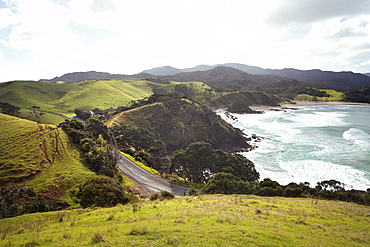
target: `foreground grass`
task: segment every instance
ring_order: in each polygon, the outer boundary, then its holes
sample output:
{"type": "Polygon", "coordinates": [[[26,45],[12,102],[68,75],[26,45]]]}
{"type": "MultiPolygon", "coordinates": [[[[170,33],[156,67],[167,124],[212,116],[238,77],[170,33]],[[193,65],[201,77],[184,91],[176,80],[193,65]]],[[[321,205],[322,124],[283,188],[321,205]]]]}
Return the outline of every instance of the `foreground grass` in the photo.
{"type": "Polygon", "coordinates": [[[6,246],[166,246],[369,246],[370,242],[369,224],[370,220],[366,215],[370,211],[368,207],[342,202],[324,201],[311,199],[273,198],[250,196],[226,196],[217,195],[208,196],[177,198],[170,201],[156,201],[152,202],[147,200],[134,204],[101,209],[81,209],[66,211],[32,214],[0,220],[0,246],[6,246]]]}

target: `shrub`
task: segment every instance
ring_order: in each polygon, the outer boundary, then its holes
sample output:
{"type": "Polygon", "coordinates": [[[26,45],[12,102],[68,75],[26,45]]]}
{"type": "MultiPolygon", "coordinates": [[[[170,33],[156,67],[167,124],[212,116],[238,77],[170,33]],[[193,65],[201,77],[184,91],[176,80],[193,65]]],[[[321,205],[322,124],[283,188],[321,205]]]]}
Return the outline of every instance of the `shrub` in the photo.
{"type": "Polygon", "coordinates": [[[285,197],[300,197],[302,193],[302,188],[299,187],[295,188],[294,188],[286,187],[282,195],[285,197]]]}
{"type": "Polygon", "coordinates": [[[283,193],[283,191],[281,187],[280,186],[275,189],[271,187],[265,187],[261,188],[257,194],[261,196],[281,196],[283,193]]]}
{"type": "Polygon", "coordinates": [[[149,199],[152,201],[157,200],[159,198],[159,194],[158,193],[155,193],[151,194],[149,199]]]}
{"type": "Polygon", "coordinates": [[[129,202],[129,199],[124,190],[115,180],[105,176],[94,176],[87,179],[85,183],[80,186],[78,195],[77,196],[80,200],[80,204],[83,208],[95,206],[100,207],[110,207],[114,206],[118,204],[125,204],[129,202]]]}
{"type": "Polygon", "coordinates": [[[198,196],[199,194],[199,193],[196,189],[192,188],[188,191],[189,196],[198,196]]]}
{"type": "Polygon", "coordinates": [[[155,193],[151,194],[150,198],[148,198],[152,201],[159,199],[161,200],[168,199],[173,199],[175,197],[174,194],[167,191],[162,191],[159,193],[155,193]]]}
{"type": "Polygon", "coordinates": [[[174,194],[167,191],[161,191],[160,196],[161,197],[167,199],[173,199],[175,197],[174,194]]]}
{"type": "Polygon", "coordinates": [[[207,193],[214,194],[242,194],[246,192],[247,188],[245,181],[244,181],[230,173],[229,173],[222,172],[218,173],[208,181],[203,190],[207,193]]]}

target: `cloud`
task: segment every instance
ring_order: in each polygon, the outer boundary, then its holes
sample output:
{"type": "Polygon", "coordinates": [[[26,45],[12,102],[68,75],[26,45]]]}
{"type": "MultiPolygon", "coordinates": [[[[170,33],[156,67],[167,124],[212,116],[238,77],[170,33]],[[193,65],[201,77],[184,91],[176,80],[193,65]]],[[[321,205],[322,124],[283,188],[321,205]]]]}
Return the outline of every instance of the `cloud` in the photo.
{"type": "Polygon", "coordinates": [[[153,0],[134,1],[130,0],[6,0],[7,8],[0,8],[0,49],[3,53],[2,60],[2,78],[19,79],[31,79],[50,78],[67,72],[94,70],[114,73],[133,74],[149,68],[169,65],[180,68],[190,67],[202,64],[214,64],[230,62],[236,62],[263,67],[277,68],[292,67],[304,69],[348,70],[354,68],[370,72],[368,65],[361,58],[369,52],[370,22],[370,14],[365,13],[366,2],[361,0],[348,2],[343,0],[327,1],[308,0],[292,1],[261,0],[257,1],[233,0],[189,0],[185,1],[153,0]],[[20,75],[15,71],[22,71],[23,78],[15,78],[20,75]]]}
{"type": "Polygon", "coordinates": [[[6,60],[5,59],[4,54],[0,49],[0,66],[4,65],[6,60]]]}
{"type": "Polygon", "coordinates": [[[336,17],[349,17],[358,16],[362,14],[370,14],[370,1],[366,0],[312,0],[282,0],[266,19],[265,22],[272,27],[279,28],[297,25],[308,25],[323,20],[325,20],[336,17]]]}

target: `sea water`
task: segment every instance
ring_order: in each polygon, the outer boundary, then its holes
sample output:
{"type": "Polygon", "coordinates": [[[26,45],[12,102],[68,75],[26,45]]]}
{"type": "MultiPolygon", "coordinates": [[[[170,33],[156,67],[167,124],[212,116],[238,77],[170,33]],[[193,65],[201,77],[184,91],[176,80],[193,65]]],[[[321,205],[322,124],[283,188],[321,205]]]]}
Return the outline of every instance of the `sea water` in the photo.
{"type": "Polygon", "coordinates": [[[227,118],[225,114],[220,112],[221,116],[235,127],[239,128],[249,135],[253,134],[266,138],[255,144],[258,148],[242,154],[253,162],[262,179],[269,178],[278,182],[283,185],[293,182],[297,183],[304,182],[309,182],[311,187],[315,187],[319,181],[334,179],[345,184],[347,189],[367,190],[370,186],[370,106],[354,105],[324,105],[320,106],[309,106],[301,107],[296,110],[276,111],[267,111],[263,114],[233,114],[238,120],[227,118]]]}

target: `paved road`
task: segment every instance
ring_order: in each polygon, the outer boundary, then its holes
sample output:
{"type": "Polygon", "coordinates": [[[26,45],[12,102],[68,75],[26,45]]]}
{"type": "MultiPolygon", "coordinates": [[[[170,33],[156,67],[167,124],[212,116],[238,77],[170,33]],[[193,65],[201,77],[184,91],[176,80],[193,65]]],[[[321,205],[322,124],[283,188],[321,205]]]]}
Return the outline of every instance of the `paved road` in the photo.
{"type": "Polygon", "coordinates": [[[153,175],[146,171],[118,152],[116,150],[117,160],[117,165],[120,170],[135,183],[141,186],[149,194],[158,192],[163,191],[167,191],[172,193],[176,196],[184,196],[188,195],[189,188],[172,184],[157,177],[153,175]]]}

